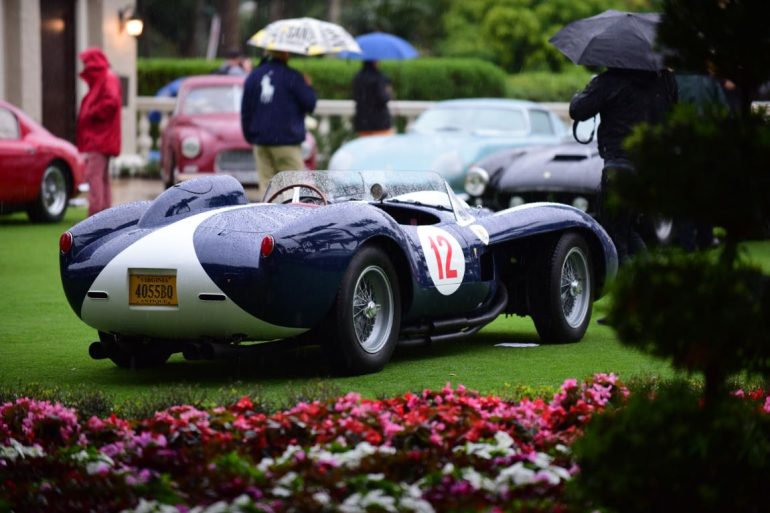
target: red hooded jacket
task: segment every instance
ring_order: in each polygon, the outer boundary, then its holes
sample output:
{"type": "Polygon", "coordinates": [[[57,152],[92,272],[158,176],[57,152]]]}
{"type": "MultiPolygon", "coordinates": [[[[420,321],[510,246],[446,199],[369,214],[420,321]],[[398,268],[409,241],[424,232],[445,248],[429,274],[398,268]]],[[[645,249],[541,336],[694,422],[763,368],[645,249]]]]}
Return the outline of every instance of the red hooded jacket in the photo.
{"type": "Polygon", "coordinates": [[[81,152],[92,152],[115,156],[120,154],[121,146],[121,119],[122,97],[120,81],[110,69],[108,60],[102,51],[96,48],[90,48],[83,51],[79,56],[85,67],[79,76],[89,85],[89,90],[82,101],[77,121],[76,146],[81,152]]]}

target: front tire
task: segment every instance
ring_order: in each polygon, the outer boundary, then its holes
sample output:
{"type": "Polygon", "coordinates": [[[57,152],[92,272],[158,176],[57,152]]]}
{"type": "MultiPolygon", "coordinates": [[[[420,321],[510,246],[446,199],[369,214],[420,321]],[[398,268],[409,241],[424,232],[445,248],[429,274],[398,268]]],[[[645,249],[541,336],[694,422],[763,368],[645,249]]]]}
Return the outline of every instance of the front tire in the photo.
{"type": "Polygon", "coordinates": [[[376,372],[382,369],[390,359],[397,343],[401,317],[400,306],[400,293],[395,270],[391,262],[382,250],[368,245],[354,255],[341,281],[331,318],[334,328],[335,336],[331,346],[332,358],[338,371],[347,374],[360,374],[376,372]]]}
{"type": "Polygon", "coordinates": [[[60,164],[52,163],[47,166],[43,174],[38,197],[28,208],[28,215],[31,221],[49,223],[60,221],[64,216],[66,212],[70,196],[69,181],[67,173],[60,164]]]}
{"type": "Polygon", "coordinates": [[[593,284],[590,251],[583,237],[573,231],[562,235],[555,245],[549,245],[538,260],[539,269],[534,274],[537,281],[532,284],[531,290],[532,316],[542,343],[564,343],[580,341],[585,333],[591,317],[593,300],[593,284]]]}

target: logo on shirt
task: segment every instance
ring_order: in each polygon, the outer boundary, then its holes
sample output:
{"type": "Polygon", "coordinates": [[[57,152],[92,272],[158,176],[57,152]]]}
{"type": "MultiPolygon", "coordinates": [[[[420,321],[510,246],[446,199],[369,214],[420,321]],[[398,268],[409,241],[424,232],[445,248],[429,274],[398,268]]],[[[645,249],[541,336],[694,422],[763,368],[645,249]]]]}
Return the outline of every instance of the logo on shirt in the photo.
{"type": "Polygon", "coordinates": [[[271,75],[267,74],[262,77],[261,82],[261,92],[260,101],[263,103],[270,103],[273,98],[275,89],[271,82],[270,76],[271,75]]]}

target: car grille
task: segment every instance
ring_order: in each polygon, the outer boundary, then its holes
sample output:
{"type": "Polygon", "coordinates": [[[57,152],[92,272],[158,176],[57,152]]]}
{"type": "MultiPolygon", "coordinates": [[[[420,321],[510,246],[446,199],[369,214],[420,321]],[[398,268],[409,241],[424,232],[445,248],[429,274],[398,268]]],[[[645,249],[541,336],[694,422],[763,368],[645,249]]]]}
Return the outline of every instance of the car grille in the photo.
{"type": "Polygon", "coordinates": [[[227,150],[219,153],[216,158],[215,165],[216,172],[223,172],[256,171],[256,165],[254,155],[251,150],[227,150]]]}

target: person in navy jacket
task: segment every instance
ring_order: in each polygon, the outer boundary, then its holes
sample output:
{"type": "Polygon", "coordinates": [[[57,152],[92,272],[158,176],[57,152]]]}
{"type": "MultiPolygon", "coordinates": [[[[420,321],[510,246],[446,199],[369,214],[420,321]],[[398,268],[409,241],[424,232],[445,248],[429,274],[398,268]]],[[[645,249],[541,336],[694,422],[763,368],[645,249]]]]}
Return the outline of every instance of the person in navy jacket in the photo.
{"type": "Polygon", "coordinates": [[[314,112],[317,99],[308,77],[289,67],[287,63],[289,56],[288,52],[269,51],[267,56],[260,63],[248,76],[245,82],[241,108],[241,126],[245,139],[254,146],[254,151],[259,177],[259,187],[264,191],[270,178],[278,172],[285,170],[300,170],[305,168],[301,153],[301,145],[306,135],[305,116],[314,112]]]}

